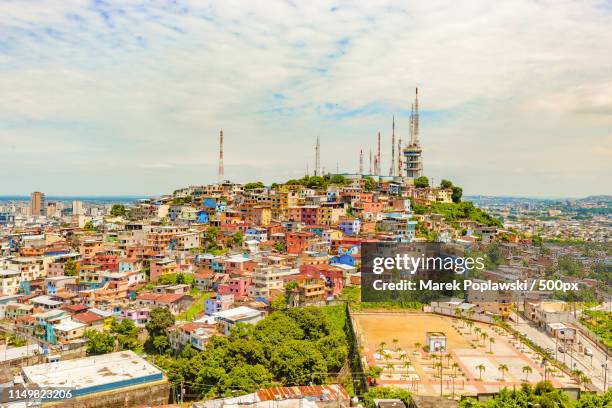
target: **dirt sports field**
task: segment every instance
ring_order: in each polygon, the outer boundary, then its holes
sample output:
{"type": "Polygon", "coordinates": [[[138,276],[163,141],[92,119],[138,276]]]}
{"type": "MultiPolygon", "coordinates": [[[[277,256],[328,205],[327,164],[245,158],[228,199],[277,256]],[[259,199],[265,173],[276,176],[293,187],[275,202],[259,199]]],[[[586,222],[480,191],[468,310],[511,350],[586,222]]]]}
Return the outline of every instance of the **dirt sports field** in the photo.
{"type": "Polygon", "coordinates": [[[398,340],[398,346],[406,350],[414,350],[414,344],[418,342],[424,345],[425,341],[425,333],[429,331],[444,332],[447,336],[447,341],[450,348],[458,348],[469,347],[469,343],[466,338],[452,329],[449,318],[438,315],[419,313],[373,313],[371,314],[361,314],[355,315],[360,333],[364,334],[366,343],[370,345],[377,345],[382,342],[386,342],[391,347],[391,340],[394,338],[398,340]]]}
{"type": "MultiPolygon", "coordinates": [[[[382,371],[376,382],[381,385],[392,385],[407,389],[418,395],[438,395],[453,396],[495,392],[503,387],[520,386],[523,381],[534,382],[543,379],[542,357],[501,328],[479,322],[471,325],[451,317],[421,312],[369,311],[352,313],[354,327],[363,357],[368,367],[379,367],[382,371]],[[447,349],[436,353],[430,353],[424,348],[427,332],[442,332],[446,337],[447,349]]],[[[548,373],[548,378],[558,387],[577,386],[568,376],[558,370],[548,373]]]]}

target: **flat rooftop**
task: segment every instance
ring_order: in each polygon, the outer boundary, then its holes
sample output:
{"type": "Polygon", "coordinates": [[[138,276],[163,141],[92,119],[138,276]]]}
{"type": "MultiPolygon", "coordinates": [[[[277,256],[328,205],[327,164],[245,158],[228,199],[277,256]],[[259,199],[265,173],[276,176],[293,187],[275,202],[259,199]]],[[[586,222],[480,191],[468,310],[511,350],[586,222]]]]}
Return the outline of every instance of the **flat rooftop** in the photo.
{"type": "Polygon", "coordinates": [[[35,344],[31,344],[24,346],[20,347],[6,348],[5,352],[0,352],[0,361],[8,361],[28,356],[32,356],[36,354],[42,354],[43,350],[39,345],[35,344]]]}
{"type": "Polygon", "coordinates": [[[151,364],[131,351],[124,351],[77,359],[40,364],[22,368],[23,376],[27,383],[33,383],[40,387],[75,387],[75,395],[82,395],[102,390],[106,390],[160,380],[164,377],[162,372],[151,364]]]}
{"type": "Polygon", "coordinates": [[[257,316],[263,314],[261,311],[244,306],[234,308],[225,310],[213,313],[213,317],[220,318],[226,320],[234,321],[257,316]]]}

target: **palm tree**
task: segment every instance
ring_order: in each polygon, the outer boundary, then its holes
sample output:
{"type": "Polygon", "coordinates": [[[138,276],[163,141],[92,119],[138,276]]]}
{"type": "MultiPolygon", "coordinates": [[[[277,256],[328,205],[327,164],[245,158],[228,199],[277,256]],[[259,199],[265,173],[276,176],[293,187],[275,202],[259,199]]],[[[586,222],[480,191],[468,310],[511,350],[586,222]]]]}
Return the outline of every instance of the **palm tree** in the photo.
{"type": "Polygon", "coordinates": [[[474,326],[474,322],[470,320],[468,320],[467,323],[469,329],[469,333],[471,336],[472,332],[472,327],[474,326]]]}
{"type": "Polygon", "coordinates": [[[477,326],[474,330],[474,335],[475,333],[476,340],[478,340],[481,332],[481,329],[478,327],[477,326]]]}
{"type": "Polygon", "coordinates": [[[492,353],[492,344],[496,343],[495,342],[495,339],[492,337],[489,338],[490,348],[490,353],[492,353]]]}
{"type": "Polygon", "coordinates": [[[526,383],[528,380],[528,375],[532,373],[532,369],[529,365],[525,365],[524,367],[523,365],[522,372],[526,374],[525,379],[526,383]]]}
{"type": "Polygon", "coordinates": [[[482,380],[482,372],[487,370],[486,369],[486,367],[482,364],[480,364],[475,367],[479,372],[480,374],[480,380],[482,380]]]}
{"type": "Polygon", "coordinates": [[[417,352],[418,351],[419,351],[422,346],[422,343],[418,342],[416,342],[415,341],[414,346],[417,352]]]}
{"type": "Polygon", "coordinates": [[[498,369],[502,375],[502,381],[505,381],[505,374],[508,370],[508,366],[505,364],[500,364],[498,367],[498,369]]]}
{"type": "Polygon", "coordinates": [[[440,362],[436,363],[433,366],[434,369],[439,369],[440,371],[440,375],[442,375],[442,372],[443,364],[440,362]]]}
{"type": "Polygon", "coordinates": [[[380,342],[378,347],[377,350],[378,354],[382,355],[384,353],[386,344],[383,340],[383,342],[380,342]]]}
{"type": "Polygon", "coordinates": [[[445,356],[445,357],[447,361],[447,366],[451,367],[450,366],[450,360],[452,359],[452,355],[449,353],[448,352],[445,356]]]}
{"type": "Polygon", "coordinates": [[[409,360],[405,360],[403,364],[406,369],[407,373],[409,372],[409,368],[410,368],[412,364],[411,363],[409,360]]]}
{"type": "Polygon", "coordinates": [[[385,368],[389,371],[387,375],[390,377],[391,377],[393,373],[392,371],[394,367],[394,365],[390,363],[387,363],[385,366],[385,368]]]}
{"type": "Polygon", "coordinates": [[[584,373],[583,372],[580,376],[580,382],[583,384],[590,384],[592,382],[590,377],[584,373]]]}
{"type": "Polygon", "coordinates": [[[392,339],[392,341],[394,345],[394,351],[397,352],[399,351],[398,342],[400,341],[396,338],[392,339]]]}
{"type": "Polygon", "coordinates": [[[457,369],[460,367],[458,363],[456,363],[456,362],[452,364],[453,372],[453,377],[456,377],[457,369]]]}
{"type": "Polygon", "coordinates": [[[480,336],[481,336],[481,337],[483,341],[483,347],[484,345],[486,340],[489,336],[488,333],[487,333],[483,331],[480,336]]]}

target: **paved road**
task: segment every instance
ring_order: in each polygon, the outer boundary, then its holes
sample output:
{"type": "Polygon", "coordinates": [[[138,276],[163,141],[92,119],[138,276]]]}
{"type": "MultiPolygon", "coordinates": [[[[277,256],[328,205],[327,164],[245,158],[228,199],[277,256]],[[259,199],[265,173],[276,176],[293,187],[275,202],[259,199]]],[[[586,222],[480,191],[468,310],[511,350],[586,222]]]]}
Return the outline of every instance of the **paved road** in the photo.
{"type": "MultiPolygon", "coordinates": [[[[568,350],[564,353],[558,352],[559,342],[552,338],[545,332],[519,316],[519,322],[510,322],[515,329],[531,338],[534,342],[542,347],[552,349],[557,351],[553,355],[557,360],[565,363],[568,367],[583,371],[591,380],[593,385],[600,391],[604,391],[604,370],[601,365],[607,361],[608,369],[607,367],[606,390],[612,385],[612,356],[607,356],[599,349],[587,338],[581,335],[577,329],[577,340],[576,344],[580,341],[593,351],[593,358],[578,352],[576,347],[572,350],[568,350]]],[[[516,318],[514,314],[512,318],[516,318]]]]}

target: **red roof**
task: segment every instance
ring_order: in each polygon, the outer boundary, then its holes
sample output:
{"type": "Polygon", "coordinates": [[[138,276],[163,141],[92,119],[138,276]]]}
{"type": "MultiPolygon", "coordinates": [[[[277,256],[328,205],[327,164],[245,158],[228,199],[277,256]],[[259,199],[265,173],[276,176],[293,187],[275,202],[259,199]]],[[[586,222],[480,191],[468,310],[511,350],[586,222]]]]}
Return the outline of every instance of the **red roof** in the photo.
{"type": "Polygon", "coordinates": [[[71,305],[66,305],[61,308],[69,312],[73,312],[77,313],[78,312],[82,312],[88,310],[88,308],[86,305],[82,304],[75,304],[71,305]]]}
{"type": "Polygon", "coordinates": [[[76,314],[73,317],[74,320],[77,320],[83,323],[88,324],[98,321],[101,321],[105,319],[103,317],[92,312],[87,311],[85,312],[76,314]]]}
{"type": "Polygon", "coordinates": [[[34,316],[30,315],[21,315],[23,316],[19,316],[16,318],[16,322],[35,322],[36,320],[36,318],[34,316]]]}
{"type": "Polygon", "coordinates": [[[148,292],[144,292],[137,296],[137,300],[142,300],[153,301],[159,303],[172,303],[184,297],[184,294],[157,294],[148,292]]]}

